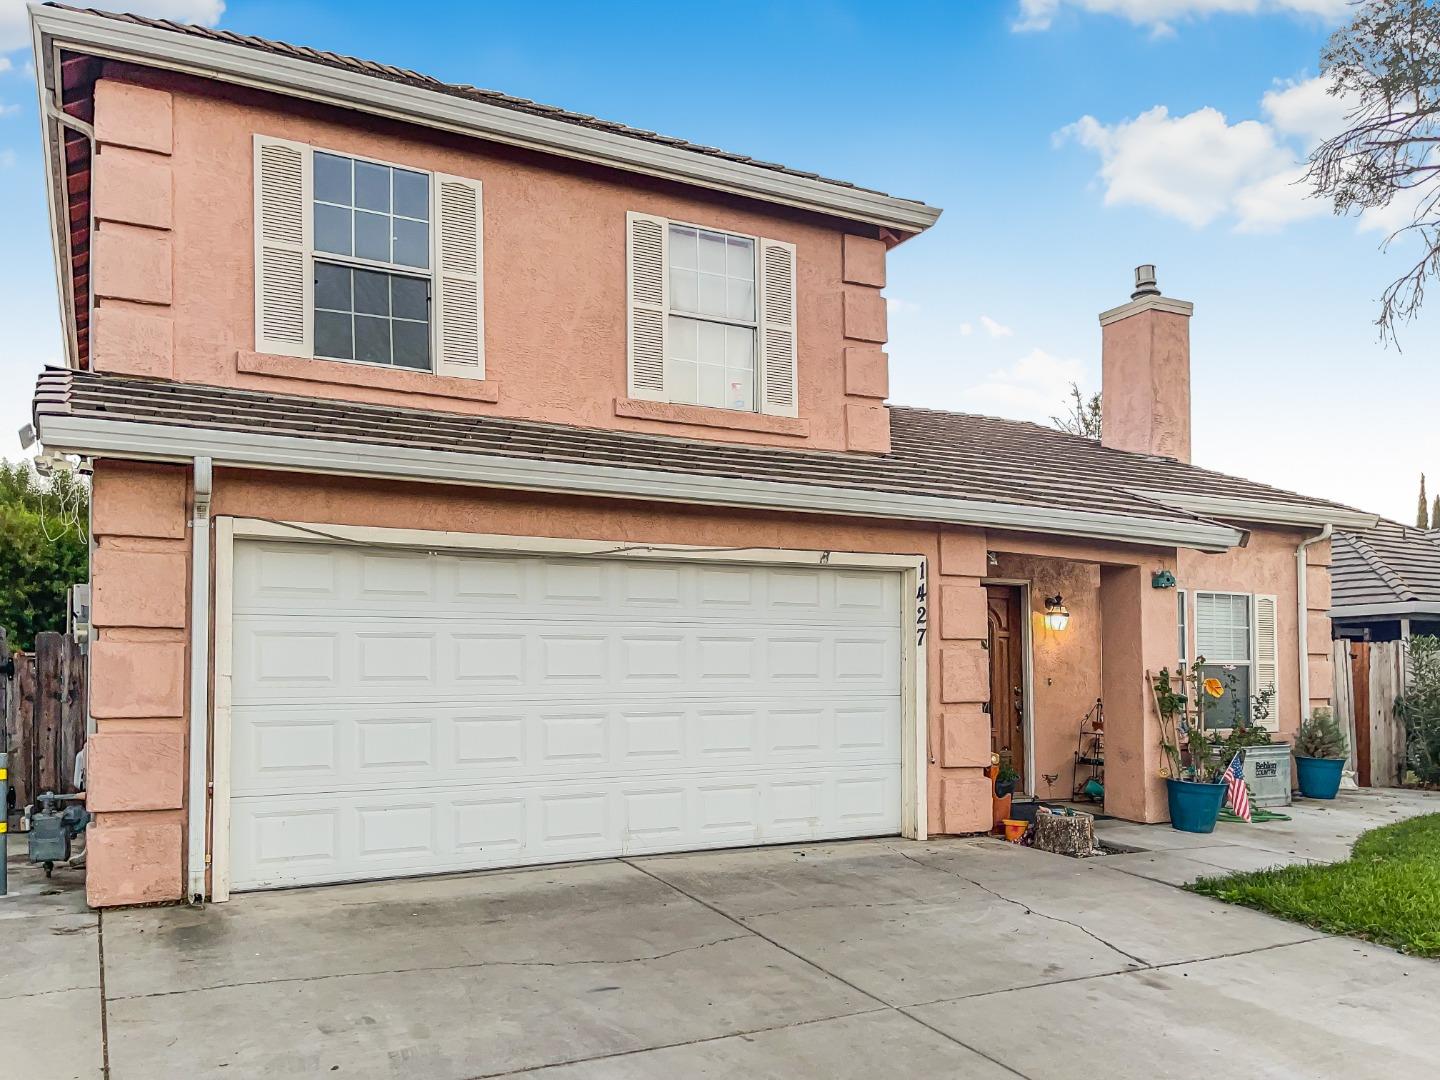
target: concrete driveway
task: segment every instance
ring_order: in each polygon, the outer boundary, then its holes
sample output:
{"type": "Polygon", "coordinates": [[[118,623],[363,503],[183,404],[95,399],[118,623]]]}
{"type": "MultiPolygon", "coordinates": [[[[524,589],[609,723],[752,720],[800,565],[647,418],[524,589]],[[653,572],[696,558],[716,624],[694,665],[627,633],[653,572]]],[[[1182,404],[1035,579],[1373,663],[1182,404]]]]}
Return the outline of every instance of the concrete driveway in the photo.
{"type": "Polygon", "coordinates": [[[1433,1006],[1440,997],[1440,966],[1186,894],[1168,883],[1231,864],[1330,856],[1370,824],[1440,807],[1440,798],[1401,794],[1349,796],[1328,808],[1297,808],[1292,824],[1225,828],[1208,838],[1183,837],[1169,829],[1113,825],[1111,835],[1151,851],[1079,862],[986,840],[858,842],[613,861],[534,870],[253,894],[202,911],[168,907],[86,915],[65,891],[11,910],[0,997],[0,1049],[23,1077],[103,1077],[124,1080],[327,1076],[451,1080],[498,1076],[565,1078],[958,1076],[1051,1078],[1254,1077],[1430,1078],[1440,1047],[1433,1006]]]}

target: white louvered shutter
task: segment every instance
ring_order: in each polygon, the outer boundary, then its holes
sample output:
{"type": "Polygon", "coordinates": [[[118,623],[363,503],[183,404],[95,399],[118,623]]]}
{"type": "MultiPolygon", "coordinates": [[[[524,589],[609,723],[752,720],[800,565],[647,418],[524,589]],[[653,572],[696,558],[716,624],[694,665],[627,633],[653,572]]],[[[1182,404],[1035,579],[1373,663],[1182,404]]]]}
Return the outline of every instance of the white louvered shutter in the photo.
{"type": "Polygon", "coordinates": [[[798,416],[795,260],[795,248],[792,244],[761,238],[760,243],[760,335],[761,411],[769,415],[798,416]]]}
{"type": "Polygon", "coordinates": [[[627,241],[626,256],[628,313],[627,350],[628,393],[631,398],[666,401],[665,376],[665,341],[668,295],[667,271],[668,221],[663,218],[631,212],[627,216],[627,241]]]}
{"type": "Polygon", "coordinates": [[[485,378],[483,294],[483,212],[481,184],[478,180],[438,174],[434,178],[436,230],[435,251],[436,268],[434,305],[436,325],[436,374],[444,376],[480,379],[485,378]]]}
{"type": "Polygon", "coordinates": [[[1270,718],[1265,726],[1270,730],[1278,730],[1279,725],[1278,616],[1278,600],[1276,596],[1256,594],[1254,598],[1254,632],[1255,636],[1254,693],[1268,686],[1276,688],[1276,696],[1272,702],[1270,718]]]}
{"type": "Polygon", "coordinates": [[[311,270],[311,229],[312,151],[303,144],[256,135],[254,139],[255,303],[255,346],[256,352],[309,357],[313,351],[313,276],[311,270]]]}

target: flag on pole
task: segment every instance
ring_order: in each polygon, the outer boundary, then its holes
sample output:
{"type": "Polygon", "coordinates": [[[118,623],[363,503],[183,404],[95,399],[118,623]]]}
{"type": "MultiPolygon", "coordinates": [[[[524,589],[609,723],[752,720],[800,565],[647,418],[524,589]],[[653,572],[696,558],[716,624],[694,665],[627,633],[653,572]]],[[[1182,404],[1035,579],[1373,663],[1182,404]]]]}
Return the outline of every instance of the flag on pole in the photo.
{"type": "Polygon", "coordinates": [[[1225,779],[1227,786],[1227,801],[1236,816],[1247,822],[1252,821],[1248,792],[1243,774],[1243,753],[1237,752],[1225,773],[1225,779]]]}

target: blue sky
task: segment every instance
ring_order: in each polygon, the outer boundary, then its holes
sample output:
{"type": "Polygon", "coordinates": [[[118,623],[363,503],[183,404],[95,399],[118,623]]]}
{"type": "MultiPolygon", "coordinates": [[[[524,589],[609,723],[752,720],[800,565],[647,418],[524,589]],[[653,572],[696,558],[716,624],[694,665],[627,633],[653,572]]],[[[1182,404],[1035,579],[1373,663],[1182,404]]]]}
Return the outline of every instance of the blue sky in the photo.
{"type": "MultiPolygon", "coordinates": [[[[1166,294],[1192,300],[1196,463],[1411,520],[1420,470],[1439,484],[1440,302],[1402,333],[1403,352],[1379,343],[1373,321],[1380,291],[1403,266],[1407,251],[1380,252],[1386,221],[1335,218],[1290,183],[1307,148],[1336,125],[1341,110],[1317,82],[1319,48],[1343,16],[1344,0],[979,0],[883,4],[818,0],[702,6],[665,3],[424,4],[405,7],[371,0],[134,0],[122,6],[372,58],[584,111],[922,199],[946,210],[938,226],[893,253],[890,268],[892,401],[1041,420],[1058,409],[1068,380],[1099,388],[1099,311],[1127,300],[1133,266],[1154,261],[1166,294]]],[[[60,357],[53,270],[48,250],[33,84],[17,0],[0,2],[0,203],[9,208],[0,272],[0,313],[7,330],[0,362],[0,453],[17,453],[11,432],[26,419],[33,372],[60,357]]]]}

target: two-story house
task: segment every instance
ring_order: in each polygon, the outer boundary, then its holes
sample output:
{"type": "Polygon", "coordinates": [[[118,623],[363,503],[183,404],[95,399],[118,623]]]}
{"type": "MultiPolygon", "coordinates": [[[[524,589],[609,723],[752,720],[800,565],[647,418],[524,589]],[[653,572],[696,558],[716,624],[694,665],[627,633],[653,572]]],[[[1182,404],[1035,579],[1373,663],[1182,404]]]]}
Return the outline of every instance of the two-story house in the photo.
{"type": "Polygon", "coordinates": [[[666,851],[889,834],[918,838],[988,829],[992,751],[1016,765],[1024,790],[1067,795],[1081,717],[1104,698],[1106,811],[1141,822],[1165,819],[1160,749],[1145,676],[1200,654],[1239,673],[1238,709],[1272,685],[1281,735],[1330,694],[1328,530],[1369,525],[1369,515],[1189,465],[1189,304],[1165,297],[1144,272],[1131,299],[1101,316],[1106,407],[1104,444],[1023,423],[887,404],[886,257],[938,220],[926,204],[403,69],[221,31],[46,5],[32,9],[67,365],[40,377],[34,417],[45,452],[80,456],[93,467],[89,898],[97,905],[212,897],[240,890],[666,851]]]}

